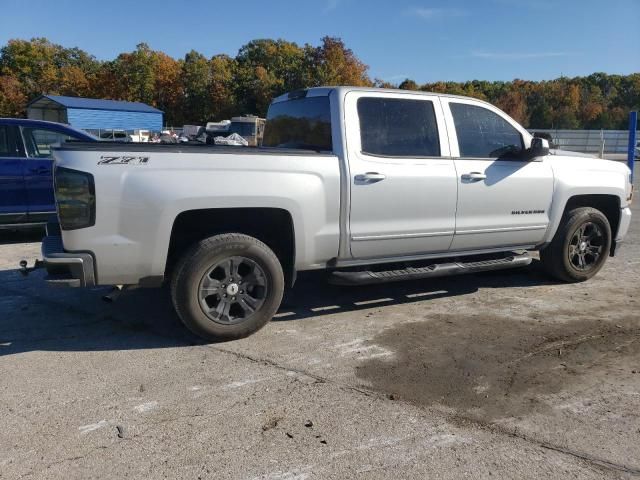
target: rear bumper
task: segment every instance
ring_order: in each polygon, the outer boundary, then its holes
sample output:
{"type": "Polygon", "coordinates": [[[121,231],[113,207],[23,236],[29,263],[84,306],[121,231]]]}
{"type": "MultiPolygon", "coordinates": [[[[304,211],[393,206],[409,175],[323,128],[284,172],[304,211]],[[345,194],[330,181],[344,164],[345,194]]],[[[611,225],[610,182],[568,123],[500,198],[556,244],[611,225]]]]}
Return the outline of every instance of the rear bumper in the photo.
{"type": "Polygon", "coordinates": [[[90,287],[96,285],[96,280],[94,262],[93,256],[89,253],[83,252],[77,253],[70,253],[65,251],[63,245],[61,236],[55,230],[55,226],[47,225],[47,236],[43,239],[41,249],[44,266],[47,271],[47,275],[44,280],[50,285],[57,286],[80,287],[90,287]]]}

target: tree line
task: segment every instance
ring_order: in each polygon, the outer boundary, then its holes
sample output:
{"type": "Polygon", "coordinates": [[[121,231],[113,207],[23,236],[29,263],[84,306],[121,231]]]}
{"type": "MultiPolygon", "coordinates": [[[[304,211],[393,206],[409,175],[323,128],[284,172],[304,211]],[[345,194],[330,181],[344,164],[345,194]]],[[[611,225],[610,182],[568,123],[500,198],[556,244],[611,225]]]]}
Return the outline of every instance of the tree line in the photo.
{"type": "Polygon", "coordinates": [[[0,50],[0,116],[24,117],[27,103],[42,93],[144,102],[164,111],[166,124],[178,125],[220,120],[243,114],[264,115],[272,98],[288,91],[322,85],[372,86],[465,95],[486,100],[500,107],[525,126],[530,128],[625,129],[629,111],[640,107],[640,72],[625,76],[597,73],[584,77],[566,78],[538,82],[526,80],[500,81],[435,82],[420,85],[408,78],[398,85],[370,77],[367,66],[338,38],[324,37],[317,46],[306,44],[302,46],[285,40],[259,39],[242,46],[235,57],[222,54],[209,58],[193,49],[181,59],[176,59],[141,42],[133,52],[120,53],[114,60],[101,61],[79,48],[67,48],[42,38],[9,40],[0,50]]]}

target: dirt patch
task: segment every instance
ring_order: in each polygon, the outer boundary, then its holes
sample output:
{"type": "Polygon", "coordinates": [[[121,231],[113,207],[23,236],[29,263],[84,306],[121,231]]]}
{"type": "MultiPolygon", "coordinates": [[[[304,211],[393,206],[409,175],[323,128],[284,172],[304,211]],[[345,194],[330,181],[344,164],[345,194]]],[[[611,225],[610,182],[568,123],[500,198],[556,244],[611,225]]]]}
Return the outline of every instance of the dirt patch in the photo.
{"type": "Polygon", "coordinates": [[[640,364],[640,325],[637,319],[629,317],[614,322],[596,319],[549,323],[542,320],[525,320],[491,316],[442,314],[422,322],[406,323],[384,331],[370,342],[395,352],[391,359],[371,359],[357,369],[358,377],[368,382],[373,388],[420,405],[437,404],[453,408],[472,417],[491,419],[506,417],[518,417],[549,406],[539,400],[541,396],[556,393],[600,370],[608,371],[630,363],[640,364]]]}

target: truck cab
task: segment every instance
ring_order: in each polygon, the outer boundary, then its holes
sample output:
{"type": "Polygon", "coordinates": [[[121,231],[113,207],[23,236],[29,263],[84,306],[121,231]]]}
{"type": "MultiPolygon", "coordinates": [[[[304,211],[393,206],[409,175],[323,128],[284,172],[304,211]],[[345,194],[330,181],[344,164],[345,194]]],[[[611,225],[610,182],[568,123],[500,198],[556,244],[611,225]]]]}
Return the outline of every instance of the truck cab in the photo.
{"type": "Polygon", "coordinates": [[[52,122],[33,120],[0,118],[0,228],[16,228],[44,224],[49,216],[55,213],[55,207],[52,172],[53,168],[52,146],[60,144],[68,140],[96,141],[95,137],[65,125],[52,122]]]}

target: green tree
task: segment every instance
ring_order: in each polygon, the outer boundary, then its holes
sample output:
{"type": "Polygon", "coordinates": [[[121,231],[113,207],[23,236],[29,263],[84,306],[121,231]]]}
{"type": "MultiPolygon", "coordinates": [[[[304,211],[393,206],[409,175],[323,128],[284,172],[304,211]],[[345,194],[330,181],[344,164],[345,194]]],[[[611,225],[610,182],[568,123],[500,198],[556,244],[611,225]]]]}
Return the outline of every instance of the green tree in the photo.
{"type": "Polygon", "coordinates": [[[211,86],[211,70],[208,59],[194,50],[186,54],[182,66],[181,72],[182,86],[184,94],[183,100],[184,110],[184,121],[189,122],[204,123],[210,119],[212,110],[209,93],[211,86]]]}
{"type": "Polygon", "coordinates": [[[418,84],[414,81],[410,79],[405,79],[404,81],[399,84],[398,88],[406,90],[412,90],[414,91],[419,89],[419,88],[418,84]]]}
{"type": "Polygon", "coordinates": [[[99,64],[94,57],[77,48],[66,48],[51,42],[44,38],[35,38],[30,40],[10,40],[0,51],[0,75],[9,75],[18,81],[23,95],[30,99],[44,93],[57,94],[72,94],[76,92],[88,92],[88,86],[96,72],[99,64]]]}
{"type": "Polygon", "coordinates": [[[307,48],[307,61],[311,68],[313,85],[321,85],[332,86],[337,85],[360,86],[370,86],[373,84],[367,74],[368,66],[359,60],[351,50],[347,48],[342,40],[338,38],[325,36],[321,41],[321,45],[315,48],[307,48]]]}
{"type": "Polygon", "coordinates": [[[129,53],[122,53],[112,62],[111,71],[117,78],[117,83],[111,87],[116,88],[115,97],[122,100],[152,103],[154,99],[155,78],[154,63],[155,62],[154,53],[146,43],[137,44],[136,50],[129,53]]]}
{"type": "Polygon", "coordinates": [[[235,60],[226,55],[216,55],[210,60],[211,76],[210,96],[211,108],[211,120],[221,120],[230,118],[238,112],[238,107],[236,103],[235,84],[235,78],[237,66],[235,60]]]}
{"type": "Polygon", "coordinates": [[[43,93],[141,101],[163,109],[167,123],[180,124],[224,119],[239,114],[265,114],[273,97],[292,90],[322,85],[342,85],[391,87],[470,96],[486,100],[497,105],[529,128],[626,128],[628,110],[640,110],[640,73],[623,76],[596,72],[586,77],[566,78],[537,82],[516,80],[512,82],[472,80],[464,82],[439,81],[420,85],[409,77],[398,85],[378,79],[371,81],[368,75],[368,68],[339,38],[324,37],[317,46],[307,44],[302,47],[286,40],[260,39],[251,41],[241,48],[235,58],[218,54],[209,59],[192,49],[183,59],[177,60],[141,42],[133,52],[126,52],[109,61],[97,61],[92,55],[78,48],[66,48],[40,37],[29,40],[13,39],[0,48],[0,114],[13,116],[23,115],[28,101],[43,93]]]}
{"type": "Polygon", "coordinates": [[[272,98],[286,92],[309,86],[307,66],[304,50],[294,43],[283,40],[260,39],[252,41],[242,47],[236,58],[236,96],[239,101],[239,108],[245,113],[264,115],[272,98]]]}

